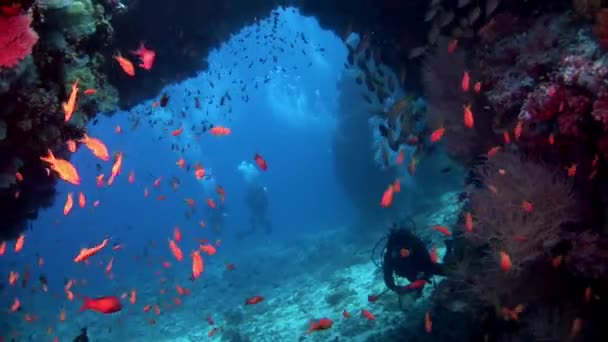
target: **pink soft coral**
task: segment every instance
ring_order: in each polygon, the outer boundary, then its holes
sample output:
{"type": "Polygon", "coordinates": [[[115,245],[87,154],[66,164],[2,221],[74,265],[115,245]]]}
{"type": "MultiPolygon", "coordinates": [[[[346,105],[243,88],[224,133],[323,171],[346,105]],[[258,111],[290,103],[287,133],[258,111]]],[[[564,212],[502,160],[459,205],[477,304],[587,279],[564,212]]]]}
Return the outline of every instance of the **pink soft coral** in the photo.
{"type": "Polygon", "coordinates": [[[17,65],[17,63],[27,56],[31,54],[32,48],[36,43],[38,39],[38,35],[30,26],[32,19],[30,15],[17,15],[7,18],[0,16],[0,68],[11,68],[17,65]]]}

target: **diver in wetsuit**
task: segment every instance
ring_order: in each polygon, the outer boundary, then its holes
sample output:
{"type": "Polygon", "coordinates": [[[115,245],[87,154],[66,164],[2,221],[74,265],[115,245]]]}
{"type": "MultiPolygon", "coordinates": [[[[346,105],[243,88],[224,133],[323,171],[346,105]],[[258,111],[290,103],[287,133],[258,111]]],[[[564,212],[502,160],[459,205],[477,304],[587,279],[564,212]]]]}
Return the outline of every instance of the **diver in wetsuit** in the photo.
{"type": "Polygon", "coordinates": [[[399,294],[409,293],[418,290],[413,288],[408,288],[404,286],[397,286],[395,282],[395,274],[401,277],[405,277],[411,282],[418,280],[424,280],[428,281],[433,275],[444,275],[443,266],[432,261],[429,253],[423,241],[413,234],[410,230],[403,228],[393,228],[388,235],[385,250],[382,261],[382,269],[386,286],[391,290],[399,294]]]}
{"type": "Polygon", "coordinates": [[[247,188],[245,198],[245,203],[249,209],[250,213],[249,219],[250,229],[248,230],[237,233],[237,238],[240,239],[247,237],[255,233],[261,224],[264,228],[267,235],[272,232],[272,226],[270,221],[267,216],[268,199],[265,187],[258,183],[252,183],[247,188]]]}
{"type": "Polygon", "coordinates": [[[80,334],[74,338],[73,342],[89,342],[89,340],[87,334],[87,328],[85,327],[84,326],[81,330],[80,334]]]}

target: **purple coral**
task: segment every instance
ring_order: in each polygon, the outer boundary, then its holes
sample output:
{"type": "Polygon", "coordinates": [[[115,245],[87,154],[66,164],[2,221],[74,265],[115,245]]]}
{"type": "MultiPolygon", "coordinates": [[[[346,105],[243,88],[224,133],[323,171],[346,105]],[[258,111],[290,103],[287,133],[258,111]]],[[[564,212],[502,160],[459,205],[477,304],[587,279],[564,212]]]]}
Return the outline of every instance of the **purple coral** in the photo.
{"type": "Polygon", "coordinates": [[[0,68],[4,67],[11,68],[17,65],[17,63],[27,56],[31,54],[33,46],[37,43],[38,37],[35,31],[31,29],[30,25],[33,18],[29,15],[16,15],[6,18],[0,15],[0,68]]]}
{"type": "Polygon", "coordinates": [[[608,91],[604,87],[598,94],[596,99],[593,104],[593,108],[591,113],[594,119],[599,122],[603,125],[603,129],[604,131],[608,130],[608,91]]]}

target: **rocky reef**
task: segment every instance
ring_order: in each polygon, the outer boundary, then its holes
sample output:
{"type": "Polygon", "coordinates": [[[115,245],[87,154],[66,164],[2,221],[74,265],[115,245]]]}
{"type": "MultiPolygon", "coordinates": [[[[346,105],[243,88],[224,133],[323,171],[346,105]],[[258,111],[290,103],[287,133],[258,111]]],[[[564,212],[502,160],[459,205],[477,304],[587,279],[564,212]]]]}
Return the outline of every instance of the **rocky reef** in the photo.
{"type": "Polygon", "coordinates": [[[50,205],[54,197],[54,180],[46,175],[39,158],[48,148],[61,155],[67,140],[80,137],[87,122],[100,111],[110,112],[117,108],[118,94],[114,87],[109,84],[101,67],[106,59],[96,49],[111,42],[111,30],[103,6],[90,0],[69,1],[65,0],[25,1],[11,1],[3,0],[0,4],[0,30],[4,36],[0,40],[2,55],[0,59],[0,146],[0,204],[3,208],[0,226],[0,239],[14,237],[25,228],[27,219],[34,219],[39,208],[50,205]],[[77,109],[72,120],[65,122],[61,104],[66,99],[72,84],[77,80],[86,89],[96,89],[96,94],[80,98],[77,109]]]}

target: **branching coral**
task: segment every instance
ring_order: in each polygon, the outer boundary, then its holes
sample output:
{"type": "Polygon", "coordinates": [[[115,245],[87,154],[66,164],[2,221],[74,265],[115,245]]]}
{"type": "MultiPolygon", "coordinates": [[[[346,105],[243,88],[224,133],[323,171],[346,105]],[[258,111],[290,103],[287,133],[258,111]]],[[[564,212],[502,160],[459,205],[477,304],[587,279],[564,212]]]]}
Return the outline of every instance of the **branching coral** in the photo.
{"type": "Polygon", "coordinates": [[[526,265],[538,259],[560,240],[560,226],[564,223],[576,220],[578,217],[572,192],[572,183],[564,177],[563,173],[551,170],[543,165],[530,161],[522,161],[519,155],[504,151],[493,157],[484,165],[475,170],[483,187],[472,188],[470,192],[470,204],[475,220],[475,227],[468,235],[476,244],[483,245],[488,244],[493,247],[493,252],[503,251],[510,255],[514,270],[520,270],[526,265]],[[530,202],[532,209],[527,209],[522,205],[525,201],[530,202]]]}

